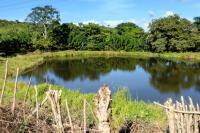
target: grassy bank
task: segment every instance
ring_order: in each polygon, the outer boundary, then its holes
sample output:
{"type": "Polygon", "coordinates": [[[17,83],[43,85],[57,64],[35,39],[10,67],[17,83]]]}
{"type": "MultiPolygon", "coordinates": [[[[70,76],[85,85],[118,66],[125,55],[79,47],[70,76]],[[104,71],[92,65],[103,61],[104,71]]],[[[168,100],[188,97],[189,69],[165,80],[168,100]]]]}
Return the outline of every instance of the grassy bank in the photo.
{"type": "Polygon", "coordinates": [[[43,62],[47,59],[55,58],[70,57],[98,57],[121,56],[144,57],[144,58],[156,56],[152,53],[140,52],[122,52],[104,51],[63,51],[59,52],[44,52],[46,53],[41,52],[27,53],[29,54],[21,55],[19,54],[15,56],[8,56],[7,58],[3,57],[0,57],[0,77],[2,78],[4,72],[4,68],[5,60],[8,60],[9,62],[8,69],[9,67],[9,74],[10,76],[14,74],[16,70],[17,67],[19,67],[21,72],[29,68],[35,67],[39,64],[43,62]]]}
{"type": "Polygon", "coordinates": [[[24,71],[30,68],[36,67],[38,64],[43,63],[46,59],[66,57],[73,57],[71,58],[80,57],[110,57],[121,56],[125,57],[144,58],[157,57],[162,58],[175,60],[200,61],[200,53],[161,53],[141,52],[123,52],[105,51],[63,51],[59,52],[44,52],[46,53],[41,52],[27,53],[29,54],[21,55],[19,54],[15,56],[4,57],[0,57],[0,78],[1,80],[4,74],[4,68],[5,60],[9,60],[9,66],[8,64],[9,72],[9,76],[13,76],[11,75],[15,74],[16,68],[18,67],[20,68],[20,72],[24,71]]]}
{"type": "MultiPolygon", "coordinates": [[[[112,102],[112,115],[111,124],[113,129],[119,129],[123,126],[124,126],[126,122],[134,121],[138,121],[162,127],[164,127],[166,123],[166,118],[165,114],[162,109],[157,107],[154,105],[150,103],[146,103],[141,101],[136,101],[132,99],[130,97],[127,89],[119,89],[119,91],[114,94],[113,93],[112,102]]],[[[81,93],[77,90],[72,90],[58,86],[53,86],[50,88],[57,90],[62,90],[61,104],[62,112],[65,113],[67,112],[65,106],[65,101],[67,98],[70,109],[70,112],[72,112],[72,116],[74,120],[78,120],[83,121],[83,103],[85,97],[87,101],[90,105],[88,107],[88,123],[92,124],[96,122],[90,109],[90,106],[92,110],[94,111],[94,105],[93,101],[95,94],[93,93],[86,93],[88,94],[81,93]]],[[[7,82],[5,96],[4,103],[9,104],[11,105],[13,94],[14,83],[12,82],[7,82]]],[[[29,87],[27,85],[23,83],[19,83],[18,85],[17,96],[18,101],[23,101],[27,87],[29,87]]],[[[45,84],[40,84],[42,85],[38,85],[38,99],[40,103],[44,98],[45,96],[45,92],[49,89],[49,85],[45,84]]],[[[27,102],[30,107],[36,106],[35,105],[35,91],[32,85],[31,87],[28,95],[27,102]]],[[[1,82],[0,85],[2,85],[1,82]]]]}
{"type": "MultiPolygon", "coordinates": [[[[5,65],[5,61],[7,60],[9,61],[8,66],[9,78],[15,75],[16,68],[19,67],[21,72],[34,67],[48,59],[57,58],[63,58],[70,57],[68,58],[97,57],[117,57],[115,56],[124,57],[145,58],[156,57],[175,60],[190,61],[200,62],[200,53],[162,53],[138,52],[122,52],[100,51],[102,52],[96,51],[63,51],[61,52],[50,52],[42,53],[38,52],[30,53],[25,55],[21,55],[11,56],[6,58],[4,57],[0,57],[0,80],[1,82],[3,78],[5,65]]],[[[157,124],[163,126],[165,122],[165,115],[161,109],[155,106],[150,103],[140,102],[142,101],[136,101],[127,96],[128,92],[127,90],[122,89],[113,95],[112,114],[112,125],[114,128],[118,128],[122,126],[126,121],[133,120],[137,120],[150,123],[157,124]]],[[[94,106],[92,100],[95,94],[91,93],[83,94],[78,91],[71,90],[58,86],[53,86],[53,89],[59,89],[63,90],[62,97],[62,102],[67,98],[69,102],[70,108],[71,111],[77,113],[76,117],[82,119],[81,113],[83,106],[83,99],[86,98],[90,103],[92,107],[94,106]]],[[[13,94],[13,90],[14,86],[12,82],[8,82],[6,86],[6,93],[5,101],[10,101],[13,94]]],[[[17,96],[19,100],[23,100],[27,86],[26,84],[20,83],[18,89],[17,96]]],[[[44,97],[45,92],[49,87],[44,84],[39,86],[39,100],[41,101],[44,97]]],[[[34,101],[33,94],[35,93],[33,88],[31,86],[31,91],[29,94],[29,105],[32,106],[34,105],[34,101]]],[[[93,123],[94,119],[92,116],[91,111],[88,120],[91,123],[93,123]]],[[[0,87],[3,84],[0,82],[0,87]]],[[[63,107],[64,109],[64,103],[62,103],[63,107]]]]}

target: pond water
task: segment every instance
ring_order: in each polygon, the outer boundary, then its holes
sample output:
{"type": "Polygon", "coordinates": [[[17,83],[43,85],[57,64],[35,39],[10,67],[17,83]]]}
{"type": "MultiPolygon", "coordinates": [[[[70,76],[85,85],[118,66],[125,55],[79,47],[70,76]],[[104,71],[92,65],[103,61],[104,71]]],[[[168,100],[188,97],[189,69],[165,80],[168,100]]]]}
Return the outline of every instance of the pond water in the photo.
{"type": "Polygon", "coordinates": [[[80,91],[85,93],[90,92],[97,92],[100,87],[104,84],[107,83],[114,92],[120,88],[128,88],[133,98],[138,100],[151,101],[156,101],[163,102],[169,97],[180,100],[180,96],[184,96],[186,97],[191,96],[195,102],[200,102],[200,63],[191,63],[152,58],[148,59],[141,59],[118,57],[111,57],[109,58],[93,58],[71,59],[63,59],[51,60],[39,66],[35,69],[20,75],[20,80],[23,81],[28,82],[30,76],[32,75],[32,84],[37,84],[41,83],[46,82],[46,80],[50,83],[63,86],[67,88],[74,89],[79,89],[80,91]]]}

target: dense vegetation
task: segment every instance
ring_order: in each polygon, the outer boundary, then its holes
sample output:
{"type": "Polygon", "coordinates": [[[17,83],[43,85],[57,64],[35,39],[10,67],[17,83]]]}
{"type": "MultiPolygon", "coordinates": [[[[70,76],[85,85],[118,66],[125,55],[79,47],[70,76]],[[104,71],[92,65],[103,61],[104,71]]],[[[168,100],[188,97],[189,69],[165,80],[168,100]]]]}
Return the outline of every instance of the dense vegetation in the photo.
{"type": "Polygon", "coordinates": [[[147,39],[149,46],[150,44],[150,49],[148,50],[159,52],[170,51],[175,52],[194,51],[199,51],[200,49],[200,35],[198,29],[199,24],[197,24],[197,19],[194,20],[196,20],[193,25],[189,20],[188,20],[184,18],[181,18],[177,15],[172,15],[174,16],[169,16],[167,17],[158,19],[153,21],[149,26],[150,29],[149,34],[147,39]]]}
{"type": "Polygon", "coordinates": [[[200,51],[200,17],[195,17],[193,23],[185,18],[182,18],[177,15],[173,15],[153,20],[149,25],[149,31],[145,32],[142,28],[133,23],[129,22],[120,24],[115,27],[104,26],[92,23],[86,24],[79,23],[78,25],[71,23],[60,23],[60,19],[59,12],[54,8],[50,6],[45,6],[43,7],[37,7],[33,8],[31,13],[27,17],[25,22],[14,21],[0,20],[0,52],[6,54],[10,53],[23,52],[27,52],[37,50],[43,50],[47,51],[52,50],[96,50],[131,51],[144,51],[161,52],[170,51],[175,52],[196,51],[200,51]]]}
{"type": "MultiPolygon", "coordinates": [[[[162,53],[140,52],[133,52],[95,51],[71,51],[49,52],[40,52],[38,51],[31,54],[12,56],[7,57],[9,58],[0,57],[0,86],[2,86],[2,81],[4,74],[5,66],[5,62],[8,58],[8,76],[14,78],[15,78],[16,68],[20,68],[20,72],[24,71],[28,68],[36,66],[47,59],[58,58],[68,58],[99,57],[113,57],[118,56],[141,58],[158,57],[170,59],[171,58],[178,60],[187,59],[191,56],[196,61],[200,61],[200,53],[162,53]]],[[[149,103],[146,103],[131,99],[127,93],[127,90],[121,90],[113,95],[112,114],[112,127],[119,128],[126,122],[130,120],[139,121],[158,124],[160,126],[165,124],[165,115],[161,109],[149,103]]],[[[162,91],[169,91],[164,89],[162,90],[160,86],[164,84],[168,84],[173,82],[174,86],[182,86],[186,89],[193,84],[197,85],[198,88],[199,84],[197,78],[198,72],[194,72],[198,67],[190,63],[186,65],[187,64],[182,63],[185,69],[182,69],[181,64],[179,63],[168,62],[164,60],[154,60],[152,59],[145,63],[140,62],[141,66],[152,75],[152,80],[156,81],[151,83],[162,91]],[[161,78],[160,75],[161,74],[168,77],[167,81],[161,78]],[[169,73],[169,69],[176,69],[176,71],[172,71],[172,73],[169,73]],[[189,76],[189,81],[185,81],[185,76],[189,76]],[[176,78],[180,79],[176,82],[174,82],[176,78]],[[151,66],[148,69],[147,66],[151,66]],[[159,85],[158,80],[160,83],[159,85]]],[[[52,89],[62,89],[63,98],[68,98],[70,107],[70,110],[74,109],[75,111],[72,113],[77,113],[82,107],[83,98],[86,98],[92,104],[92,99],[95,94],[84,94],[77,91],[69,90],[60,86],[52,86],[52,89]]],[[[5,101],[10,101],[13,96],[13,91],[14,85],[13,80],[9,80],[6,84],[5,101]]],[[[23,100],[28,84],[18,83],[17,98],[19,100],[23,100]]],[[[44,97],[44,93],[48,86],[46,85],[38,85],[39,95],[38,99],[40,103],[44,97]]],[[[124,61],[119,61],[119,65],[115,66],[124,69],[123,63],[131,66],[130,69],[134,69],[135,68],[129,60],[122,60],[124,61]],[[129,62],[129,64],[126,63],[129,62]]],[[[31,86],[30,93],[31,95],[28,96],[30,101],[30,105],[34,105],[35,101],[34,96],[35,93],[33,88],[31,86]]],[[[169,85],[165,88],[171,88],[175,91],[180,91],[175,88],[169,85]]],[[[88,119],[89,122],[92,123],[94,119],[88,119]]],[[[78,64],[72,66],[76,67],[81,66],[78,64]]],[[[73,78],[72,73],[69,73],[71,77],[73,78]]],[[[63,108],[62,111],[67,112],[63,108]]],[[[145,127],[149,124],[145,123],[145,127]]],[[[83,117],[78,117],[79,120],[83,117]]],[[[110,65],[113,66],[112,61],[110,65]]],[[[39,74],[43,72],[40,71],[39,74]]]]}

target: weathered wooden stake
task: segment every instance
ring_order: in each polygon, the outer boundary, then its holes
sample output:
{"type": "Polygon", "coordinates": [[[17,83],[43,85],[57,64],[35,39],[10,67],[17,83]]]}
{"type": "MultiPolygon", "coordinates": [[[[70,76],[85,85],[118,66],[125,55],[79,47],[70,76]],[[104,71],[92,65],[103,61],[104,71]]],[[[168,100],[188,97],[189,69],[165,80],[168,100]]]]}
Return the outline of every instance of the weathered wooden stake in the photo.
{"type": "Polygon", "coordinates": [[[18,80],[19,68],[17,68],[16,77],[15,82],[14,89],[13,102],[11,110],[11,111],[14,116],[14,112],[16,104],[16,98],[17,84],[18,80]]]}
{"type": "Polygon", "coordinates": [[[72,121],[70,113],[67,99],[66,100],[66,107],[69,121],[70,122],[71,132],[74,133],[74,132],[73,129],[74,131],[72,121]]]}
{"type": "Polygon", "coordinates": [[[38,125],[39,114],[38,101],[38,89],[35,85],[34,87],[35,91],[35,95],[36,109],[36,113],[37,125],[38,125]]]}
{"type": "Polygon", "coordinates": [[[109,133],[111,132],[109,120],[111,112],[111,91],[108,86],[109,85],[103,85],[105,86],[101,87],[94,99],[95,105],[95,109],[96,115],[99,121],[98,130],[103,133],[109,133]]]}
{"type": "Polygon", "coordinates": [[[24,108],[26,103],[28,93],[30,88],[32,77],[31,75],[28,83],[28,86],[26,91],[23,104],[24,104],[24,108]]]}
{"type": "MultiPolygon", "coordinates": [[[[38,105],[38,111],[40,107],[44,104],[45,104],[48,99],[47,96],[42,100],[43,101],[39,104],[38,105]]],[[[30,116],[33,115],[37,112],[37,106],[32,112],[30,116]]],[[[48,90],[50,90],[51,86],[50,84],[48,90]]]]}
{"type": "Polygon", "coordinates": [[[83,109],[84,113],[83,111],[84,115],[84,133],[88,132],[87,131],[87,115],[86,111],[87,113],[86,104],[86,99],[84,99],[84,111],[83,109]]]}
{"type": "Polygon", "coordinates": [[[54,90],[48,90],[46,93],[47,97],[51,104],[52,109],[54,116],[57,127],[57,132],[62,133],[64,133],[64,128],[62,122],[61,114],[60,109],[60,104],[61,90],[60,91],[54,90]]]}
{"type": "Polygon", "coordinates": [[[27,89],[26,90],[26,91],[23,103],[23,113],[24,119],[25,121],[25,117],[26,103],[27,97],[29,90],[32,78],[32,76],[30,76],[30,77],[27,89]]]}
{"type": "Polygon", "coordinates": [[[46,96],[40,104],[37,105],[39,106],[36,106],[36,107],[32,112],[30,116],[35,114],[37,111],[37,109],[38,111],[40,107],[47,101],[47,97],[46,96]]]}
{"type": "Polygon", "coordinates": [[[2,104],[4,95],[5,87],[7,78],[8,70],[8,60],[6,60],[5,68],[5,72],[3,84],[1,93],[0,102],[0,106],[2,104]]]}

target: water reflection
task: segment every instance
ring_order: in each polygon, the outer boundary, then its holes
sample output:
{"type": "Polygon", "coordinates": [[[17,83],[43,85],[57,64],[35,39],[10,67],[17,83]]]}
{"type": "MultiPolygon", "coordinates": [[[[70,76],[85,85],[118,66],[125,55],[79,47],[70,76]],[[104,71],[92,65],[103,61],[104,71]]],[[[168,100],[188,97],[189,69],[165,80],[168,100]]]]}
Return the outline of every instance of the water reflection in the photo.
{"type": "Polygon", "coordinates": [[[79,88],[83,92],[96,92],[101,85],[105,83],[109,83],[113,88],[121,86],[125,86],[129,88],[133,96],[146,101],[150,100],[151,101],[157,100],[158,101],[164,101],[168,97],[177,98],[182,95],[185,96],[192,96],[194,100],[198,101],[198,97],[200,96],[200,63],[189,63],[158,59],[153,58],[149,59],[138,59],[130,58],[114,57],[112,58],[90,58],[76,59],[54,60],[48,61],[32,71],[25,73],[20,76],[20,80],[28,82],[28,78],[32,73],[33,77],[33,83],[35,84],[45,82],[47,77],[48,82],[55,84],[61,85],[70,88],[75,89],[79,88]]]}
{"type": "Polygon", "coordinates": [[[151,74],[150,82],[154,87],[164,93],[167,92],[172,92],[177,93],[179,94],[182,89],[189,89],[192,87],[193,87],[199,91],[200,91],[200,64],[198,63],[192,63],[178,62],[166,60],[156,59],[150,59],[141,63],[140,66],[147,72],[151,74]]]}

